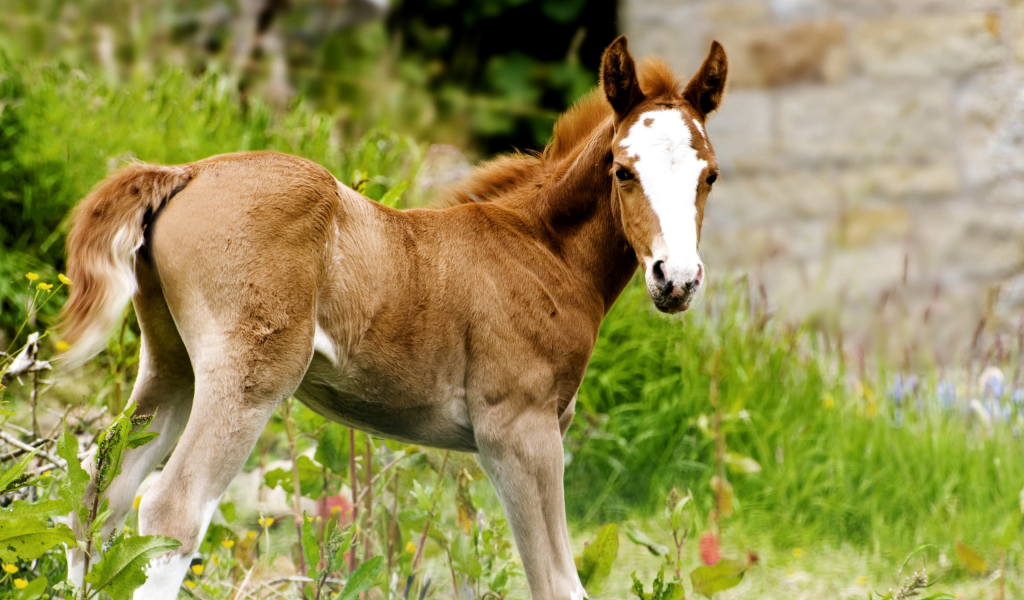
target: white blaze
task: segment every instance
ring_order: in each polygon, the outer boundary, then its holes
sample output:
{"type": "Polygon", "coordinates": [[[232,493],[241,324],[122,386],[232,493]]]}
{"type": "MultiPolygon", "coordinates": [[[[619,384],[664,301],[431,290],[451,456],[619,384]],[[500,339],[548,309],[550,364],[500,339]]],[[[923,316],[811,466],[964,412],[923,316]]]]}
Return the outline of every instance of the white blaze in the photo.
{"type": "Polygon", "coordinates": [[[699,259],[697,255],[696,204],[699,177],[707,166],[707,161],[701,160],[691,145],[691,130],[678,110],[664,109],[643,113],[631,128],[621,145],[635,160],[634,169],[652,208],[659,218],[663,247],[659,248],[658,239],[651,241],[655,259],[661,258],[686,270],[692,266],[694,277],[699,259]]]}

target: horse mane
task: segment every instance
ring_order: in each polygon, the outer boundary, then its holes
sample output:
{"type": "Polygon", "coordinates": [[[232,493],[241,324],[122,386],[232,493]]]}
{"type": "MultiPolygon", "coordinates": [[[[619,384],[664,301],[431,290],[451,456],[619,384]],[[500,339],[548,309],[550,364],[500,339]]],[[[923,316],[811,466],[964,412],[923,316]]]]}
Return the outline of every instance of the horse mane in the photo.
{"type": "MultiPolygon", "coordinates": [[[[458,204],[491,201],[514,189],[538,182],[554,169],[562,160],[572,155],[573,151],[591,137],[595,130],[612,117],[612,109],[599,85],[579,100],[555,122],[551,140],[541,152],[523,152],[517,151],[499,156],[482,164],[447,190],[445,200],[451,204],[458,204]]],[[[659,59],[649,56],[638,65],[638,76],[644,95],[649,98],[678,97],[680,83],[669,66],[659,59]]]]}

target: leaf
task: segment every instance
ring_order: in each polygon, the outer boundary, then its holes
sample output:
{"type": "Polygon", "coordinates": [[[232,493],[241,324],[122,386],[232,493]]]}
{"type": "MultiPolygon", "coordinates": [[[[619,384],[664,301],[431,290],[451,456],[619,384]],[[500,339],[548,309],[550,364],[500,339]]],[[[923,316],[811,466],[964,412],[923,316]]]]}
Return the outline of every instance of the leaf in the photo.
{"type": "Polygon", "coordinates": [[[626,536],[635,544],[646,547],[649,552],[655,556],[667,556],[669,553],[669,548],[653,541],[645,534],[636,528],[631,527],[626,530],[626,536]]]}
{"type": "Polygon", "coordinates": [[[611,567],[617,557],[619,542],[616,524],[612,523],[604,526],[598,531],[594,540],[584,550],[578,565],[579,577],[589,595],[597,595],[601,590],[611,571],[611,567]]]}
{"type": "MultiPolygon", "coordinates": [[[[301,495],[313,498],[319,497],[323,490],[323,467],[304,455],[300,455],[297,460],[301,495]]],[[[293,494],[294,483],[292,471],[278,468],[266,473],[264,477],[265,484],[270,488],[280,487],[289,495],[293,494]]]]}
{"type": "Polygon", "coordinates": [[[474,547],[471,539],[467,536],[456,533],[455,539],[451,545],[451,553],[453,565],[455,570],[466,575],[475,580],[479,578],[482,573],[482,567],[474,547]]]}
{"type": "Polygon", "coordinates": [[[58,524],[52,529],[48,527],[47,520],[41,516],[33,515],[31,516],[17,516],[0,520],[0,558],[5,562],[12,563],[19,559],[28,560],[33,560],[39,557],[48,550],[61,543],[65,543],[72,547],[77,542],[73,533],[66,525],[58,524]]]}
{"type": "Polygon", "coordinates": [[[61,500],[67,503],[67,507],[76,507],[80,523],[88,522],[89,508],[84,501],[85,490],[90,480],[90,475],[82,466],[78,456],[78,443],[76,438],[70,434],[65,424],[64,431],[57,445],[57,454],[65,460],[67,475],[60,484],[58,495],[61,500]]]}
{"type": "Polygon", "coordinates": [[[736,587],[743,579],[743,574],[746,570],[746,564],[730,558],[724,558],[712,566],[702,565],[690,571],[690,581],[693,585],[693,593],[710,598],[716,594],[736,587]]]}
{"type": "Polygon", "coordinates": [[[131,418],[137,405],[132,404],[127,407],[101,435],[98,441],[98,449],[96,455],[96,484],[97,492],[102,494],[110,484],[120,473],[123,456],[128,447],[132,427],[131,418]]]}
{"type": "Polygon", "coordinates": [[[348,467],[348,444],[347,429],[331,422],[324,430],[318,441],[317,449],[314,455],[314,459],[325,466],[331,471],[337,474],[344,474],[348,467]]]}
{"type": "Polygon", "coordinates": [[[365,591],[371,587],[376,579],[383,565],[383,557],[377,556],[361,564],[349,576],[344,587],[341,592],[336,598],[339,600],[355,600],[359,594],[365,591]]]}
{"type": "Polygon", "coordinates": [[[405,191],[408,185],[406,181],[402,181],[387,191],[379,201],[382,204],[389,207],[394,207],[401,196],[405,191]]]}
{"type": "Polygon", "coordinates": [[[734,473],[751,474],[762,472],[762,467],[757,461],[750,457],[731,452],[727,452],[725,456],[725,462],[729,469],[734,473]]]}
{"type": "Polygon", "coordinates": [[[236,515],[236,511],[234,503],[230,502],[227,502],[220,504],[219,509],[226,523],[231,524],[235,519],[236,515]]]}
{"type": "Polygon", "coordinates": [[[713,594],[733,588],[741,582],[746,569],[746,563],[733,559],[721,559],[713,566],[701,566],[693,570],[690,575],[695,594],[699,594],[711,599],[713,594]]]}
{"type": "Polygon", "coordinates": [[[137,448],[151,441],[159,436],[161,434],[154,432],[146,432],[142,433],[133,433],[129,434],[127,446],[129,448],[137,448]]]}
{"type": "Polygon", "coordinates": [[[84,579],[97,591],[103,591],[114,600],[131,600],[132,592],[146,582],[147,578],[145,568],[152,559],[177,549],[181,544],[176,540],[160,536],[134,536],[121,539],[109,548],[101,560],[92,567],[84,579]]]}
{"type": "Polygon", "coordinates": [[[19,461],[16,465],[0,474],[0,494],[9,492],[19,488],[29,481],[29,480],[22,477],[24,470],[28,464],[35,456],[38,451],[38,448],[27,454],[21,461],[19,461]]]}
{"type": "Polygon", "coordinates": [[[969,573],[976,574],[983,574],[987,572],[987,564],[983,557],[975,550],[958,540],[955,546],[955,553],[959,562],[966,567],[969,573]]]}
{"type": "Polygon", "coordinates": [[[312,579],[317,579],[320,556],[320,548],[313,531],[312,524],[307,516],[305,511],[303,511],[301,546],[308,569],[307,576],[312,579]]]}
{"type": "Polygon", "coordinates": [[[430,513],[432,509],[431,494],[427,492],[423,486],[418,481],[414,480],[413,482],[414,490],[414,494],[416,498],[418,507],[425,512],[430,513]]]}

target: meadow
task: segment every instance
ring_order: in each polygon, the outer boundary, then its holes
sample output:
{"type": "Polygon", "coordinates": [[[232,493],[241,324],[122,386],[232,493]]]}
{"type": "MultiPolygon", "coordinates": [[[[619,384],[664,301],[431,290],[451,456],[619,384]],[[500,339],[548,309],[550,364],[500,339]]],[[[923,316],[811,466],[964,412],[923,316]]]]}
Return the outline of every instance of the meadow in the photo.
{"type": "MultiPolygon", "coordinates": [[[[710,291],[687,315],[670,318],[655,312],[639,280],[630,285],[606,319],[579,396],[580,409],[565,442],[567,503],[579,568],[592,597],[624,598],[636,575],[644,591],[663,578],[662,591],[638,593],[640,598],[723,597],[882,597],[923,566],[943,580],[924,595],[952,592],[962,597],[1017,598],[1024,588],[1020,573],[1024,462],[1020,451],[1024,398],[1019,346],[980,353],[953,366],[906,369],[882,356],[852,362],[839,343],[810,323],[781,318],[741,274],[712,273],[710,291]]],[[[61,343],[48,329],[70,285],[60,279],[67,211],[97,182],[130,159],[175,164],[229,151],[272,149],[312,158],[373,199],[404,207],[433,201],[415,182],[428,143],[381,128],[341,136],[335,115],[319,112],[301,99],[278,111],[254,96],[242,98],[224,75],[213,71],[196,77],[172,70],[117,86],[72,67],[0,60],[0,335],[4,440],[0,505],[0,598],[124,598],[148,558],[173,542],[135,536],[135,513],[115,540],[96,539],[102,505],[81,514],[94,527],[77,536],[60,522],[89,476],[74,466],[80,458],[106,466],[116,476],[120,453],[111,431],[145,444],[144,420],[122,415],[131,388],[138,351],[137,327],[129,310],[105,352],[80,371],[67,372],[50,360],[61,343]],[[63,543],[105,549],[86,591],[64,585],[63,543]],[[26,350],[38,347],[37,370],[25,369],[26,350]]],[[[525,581],[497,500],[472,457],[382,441],[325,421],[290,399],[267,428],[245,470],[224,500],[181,594],[187,598],[355,597],[376,598],[526,598],[525,581]]]]}

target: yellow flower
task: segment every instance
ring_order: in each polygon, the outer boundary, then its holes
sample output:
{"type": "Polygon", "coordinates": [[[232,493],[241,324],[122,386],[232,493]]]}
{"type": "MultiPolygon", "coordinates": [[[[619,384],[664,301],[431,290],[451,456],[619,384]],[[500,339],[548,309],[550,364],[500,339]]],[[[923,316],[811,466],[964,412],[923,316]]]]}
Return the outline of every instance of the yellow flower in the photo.
{"type": "Polygon", "coordinates": [[[228,539],[221,542],[221,545],[226,549],[231,549],[235,545],[235,541],[233,540],[228,539]]]}
{"type": "Polygon", "coordinates": [[[826,393],[822,400],[822,404],[824,408],[828,409],[832,409],[835,405],[835,401],[833,397],[830,393],[826,393]]]}
{"type": "Polygon", "coordinates": [[[47,477],[51,476],[52,474],[52,470],[47,470],[42,473],[42,476],[47,477]]]}
{"type": "Polygon", "coordinates": [[[867,578],[864,576],[859,576],[857,580],[857,585],[861,586],[865,586],[867,582],[867,578]]]}
{"type": "Polygon", "coordinates": [[[57,351],[62,352],[66,352],[70,347],[69,343],[62,340],[57,342],[55,346],[57,351]]]}
{"type": "Polygon", "coordinates": [[[52,289],[53,288],[53,284],[46,283],[40,282],[36,287],[37,291],[48,291],[52,289]]]}
{"type": "Polygon", "coordinates": [[[270,517],[261,517],[259,520],[259,525],[264,528],[268,528],[272,526],[274,522],[274,518],[270,517]]]}
{"type": "Polygon", "coordinates": [[[194,574],[198,575],[202,575],[202,574],[204,570],[204,565],[200,563],[201,564],[198,564],[192,565],[191,569],[194,574]]]}
{"type": "Polygon", "coordinates": [[[16,588],[20,590],[24,589],[28,586],[28,581],[24,579],[18,578],[13,581],[16,588]]]}
{"type": "Polygon", "coordinates": [[[336,515],[341,512],[341,507],[339,506],[332,506],[330,511],[332,515],[336,515]]]}
{"type": "Polygon", "coordinates": [[[870,418],[875,416],[878,411],[877,404],[873,400],[869,401],[865,410],[866,416],[870,418]]]}
{"type": "Polygon", "coordinates": [[[314,517],[310,516],[307,516],[307,520],[309,523],[313,523],[314,521],[314,517]]]}
{"type": "Polygon", "coordinates": [[[184,581],[184,585],[189,588],[193,590],[196,586],[196,583],[192,581],[184,581]]]}
{"type": "Polygon", "coordinates": [[[71,284],[72,283],[70,279],[63,274],[58,274],[58,278],[61,283],[65,285],[70,286],[71,284]]]}
{"type": "Polygon", "coordinates": [[[39,279],[39,275],[35,273],[31,272],[30,272],[26,274],[26,278],[30,281],[33,282],[39,279]]]}
{"type": "Polygon", "coordinates": [[[803,550],[800,548],[794,548],[793,551],[793,556],[796,558],[801,558],[803,554],[803,550]]]}
{"type": "Polygon", "coordinates": [[[142,497],[141,495],[137,495],[134,499],[133,504],[133,509],[138,509],[141,503],[142,497]]]}
{"type": "Polygon", "coordinates": [[[219,556],[217,555],[213,555],[210,559],[211,564],[215,566],[219,564],[219,556]]]}
{"type": "Polygon", "coordinates": [[[416,550],[417,550],[415,545],[412,541],[408,541],[406,546],[405,548],[406,552],[411,554],[415,554],[416,550]]]}
{"type": "Polygon", "coordinates": [[[247,531],[245,535],[248,539],[252,540],[256,538],[258,534],[254,531],[247,531]]]}
{"type": "Polygon", "coordinates": [[[2,566],[3,571],[10,574],[16,573],[18,571],[18,567],[16,565],[5,563],[3,563],[2,566]]]}

